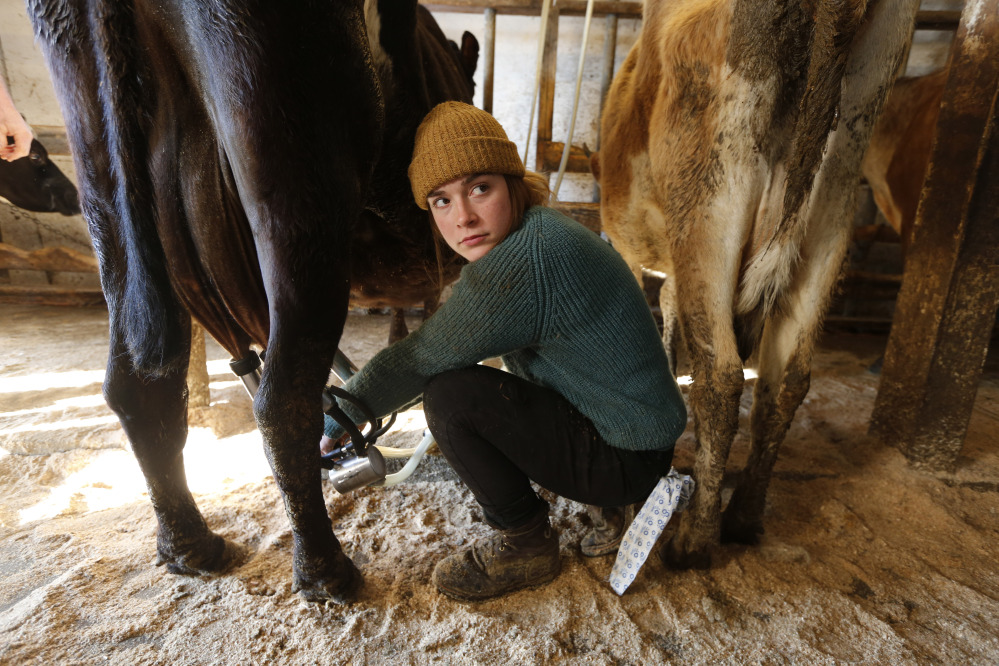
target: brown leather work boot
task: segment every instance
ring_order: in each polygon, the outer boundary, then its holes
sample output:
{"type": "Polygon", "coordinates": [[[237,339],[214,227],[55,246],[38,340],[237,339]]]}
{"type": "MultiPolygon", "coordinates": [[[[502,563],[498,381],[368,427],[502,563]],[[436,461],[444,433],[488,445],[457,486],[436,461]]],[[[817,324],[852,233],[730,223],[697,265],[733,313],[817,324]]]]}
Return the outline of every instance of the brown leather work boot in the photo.
{"type": "Polygon", "coordinates": [[[550,525],[547,514],[542,514],[519,528],[500,530],[490,537],[478,540],[470,546],[440,561],[433,572],[432,581],[445,596],[462,601],[476,601],[503,595],[523,588],[540,586],[554,580],[560,572],[559,543],[558,532],[550,525]]]}
{"type": "Polygon", "coordinates": [[[641,506],[641,502],[620,507],[608,507],[604,508],[591,505],[587,507],[589,515],[593,522],[593,527],[581,540],[580,547],[583,555],[589,557],[598,557],[616,552],[628,527],[633,521],[641,506]]]}

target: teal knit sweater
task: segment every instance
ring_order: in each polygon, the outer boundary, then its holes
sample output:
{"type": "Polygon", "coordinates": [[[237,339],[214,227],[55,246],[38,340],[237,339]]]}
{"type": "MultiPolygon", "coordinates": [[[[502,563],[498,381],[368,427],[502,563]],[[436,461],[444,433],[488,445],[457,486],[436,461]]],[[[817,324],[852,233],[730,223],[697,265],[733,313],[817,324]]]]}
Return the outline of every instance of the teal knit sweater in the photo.
{"type": "MultiPolygon", "coordinates": [[[[622,258],[598,236],[551,208],[529,208],[520,227],[482,258],[464,267],[449,299],[416,332],[376,354],[343,388],[361,399],[380,417],[413,401],[433,377],[445,371],[466,367],[493,356],[501,356],[507,368],[518,376],[557,391],[591,421],[608,444],[630,450],[670,450],[686,425],[686,410],[644,295],[622,258]]],[[[340,399],[340,407],[358,423],[364,420],[357,407],[340,399]]],[[[326,433],[334,438],[343,432],[333,419],[326,417],[326,433]]]]}

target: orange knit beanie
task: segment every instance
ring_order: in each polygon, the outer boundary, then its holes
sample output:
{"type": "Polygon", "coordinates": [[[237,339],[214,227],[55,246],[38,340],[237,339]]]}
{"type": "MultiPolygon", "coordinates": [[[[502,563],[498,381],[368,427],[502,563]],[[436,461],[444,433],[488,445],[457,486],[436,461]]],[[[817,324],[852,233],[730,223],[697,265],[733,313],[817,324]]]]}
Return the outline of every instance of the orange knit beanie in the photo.
{"type": "Polygon", "coordinates": [[[514,143],[509,140],[501,125],[487,112],[462,102],[448,101],[438,105],[430,111],[417,130],[412,160],[408,172],[415,201],[422,209],[428,209],[427,195],[435,188],[458,177],[478,173],[524,176],[525,168],[514,143]]]}

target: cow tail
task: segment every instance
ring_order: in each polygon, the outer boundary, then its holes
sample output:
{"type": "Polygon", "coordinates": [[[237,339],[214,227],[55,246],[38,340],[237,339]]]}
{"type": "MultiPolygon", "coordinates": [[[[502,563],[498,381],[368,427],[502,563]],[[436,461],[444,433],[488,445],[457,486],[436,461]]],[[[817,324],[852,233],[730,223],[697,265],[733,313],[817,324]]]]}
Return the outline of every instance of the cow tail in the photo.
{"type": "Polygon", "coordinates": [[[820,165],[829,134],[835,128],[847,58],[854,37],[864,18],[867,0],[830,0],[817,3],[806,83],[799,107],[799,114],[787,164],[787,183],[784,194],[781,218],[774,236],[779,237],[783,234],[802,233],[800,218],[820,165]]]}
{"type": "MultiPolygon", "coordinates": [[[[868,0],[830,0],[816,3],[811,39],[808,48],[806,77],[798,104],[793,134],[784,164],[783,194],[777,208],[776,223],[762,249],[750,262],[743,277],[743,285],[756,284],[758,289],[743,289],[737,309],[740,314],[748,316],[745,325],[747,341],[757,337],[765,319],[783,306],[782,295],[800,258],[800,244],[806,232],[807,205],[831,130],[835,130],[847,58],[855,35],[863,21],[868,0]],[[749,317],[751,310],[760,311],[749,317]]],[[[798,86],[792,73],[782,84],[786,87],[798,86]]]]}
{"type": "Polygon", "coordinates": [[[150,79],[138,52],[134,12],[131,4],[109,1],[101,3],[93,16],[97,64],[101,83],[99,93],[104,115],[114,192],[113,209],[125,262],[120,302],[108,304],[118,309],[117,318],[136,371],[147,376],[159,376],[185,368],[189,351],[188,318],[172,288],[163,247],[157,231],[154,191],[150,175],[147,132],[150,89],[141,83],[150,79]]]}

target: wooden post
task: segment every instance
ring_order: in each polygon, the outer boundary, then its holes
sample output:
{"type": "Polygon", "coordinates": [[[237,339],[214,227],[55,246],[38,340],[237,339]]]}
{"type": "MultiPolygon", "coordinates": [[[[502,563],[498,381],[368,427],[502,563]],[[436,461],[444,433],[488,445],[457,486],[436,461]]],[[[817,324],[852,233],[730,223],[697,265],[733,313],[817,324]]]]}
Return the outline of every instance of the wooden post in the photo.
{"type": "MultiPolygon", "coordinates": [[[[605,18],[605,46],[603,58],[603,66],[601,76],[598,121],[601,117],[606,97],[613,79],[616,54],[618,22],[618,15],[609,13],[605,18]]],[[[599,149],[601,139],[600,126],[598,122],[596,145],[596,149],[599,149]]]]}
{"type": "Polygon", "coordinates": [[[205,329],[196,321],[192,317],[191,322],[191,343],[190,360],[187,377],[188,397],[188,408],[203,408],[210,406],[210,398],[209,379],[206,362],[205,329]]]}
{"type": "MultiPolygon", "coordinates": [[[[560,8],[558,4],[553,4],[549,11],[547,24],[539,26],[545,35],[541,73],[541,84],[539,94],[539,101],[537,139],[536,170],[545,172],[544,147],[552,142],[553,134],[554,99],[555,93],[558,29],[560,8]]],[[[531,137],[527,137],[528,143],[531,137]]]]}
{"type": "Polygon", "coordinates": [[[493,110],[493,91],[494,85],[496,12],[495,8],[488,8],[484,9],[485,28],[483,58],[484,71],[483,76],[483,109],[491,114],[493,110]]]}
{"type": "Polygon", "coordinates": [[[999,127],[996,100],[999,83],[999,4],[992,0],[968,0],[954,41],[931,161],[915,225],[871,424],[871,434],[899,448],[916,466],[944,470],[953,469],[965,437],[999,301],[999,127]]]}
{"type": "MultiPolygon", "coordinates": [[[[618,22],[618,15],[609,13],[605,18],[605,44],[601,77],[596,143],[594,150],[599,150],[601,144],[602,116],[605,100],[613,79],[616,54],[618,22]]],[[[592,202],[600,202],[601,196],[599,184],[595,182],[593,188],[592,202]]]]}

